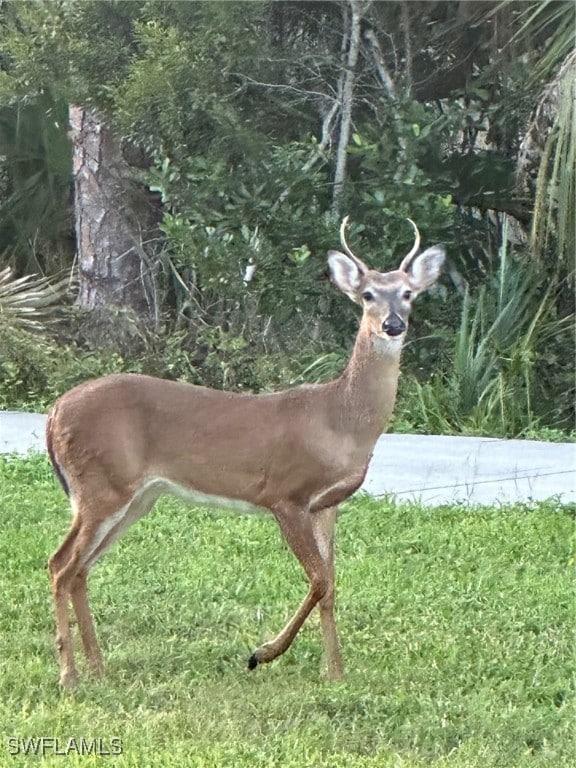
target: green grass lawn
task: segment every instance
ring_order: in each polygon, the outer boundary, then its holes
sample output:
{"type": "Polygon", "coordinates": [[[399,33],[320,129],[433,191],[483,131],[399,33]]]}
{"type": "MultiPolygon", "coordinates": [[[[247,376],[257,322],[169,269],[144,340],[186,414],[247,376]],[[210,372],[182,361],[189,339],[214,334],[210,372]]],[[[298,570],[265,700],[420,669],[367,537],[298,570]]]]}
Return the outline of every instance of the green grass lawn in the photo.
{"type": "MultiPolygon", "coordinates": [[[[107,678],[98,682],[84,675],[75,694],[60,692],[54,648],[54,620],[45,563],[69,526],[68,504],[44,459],[0,460],[0,596],[0,766],[202,766],[316,768],[372,768],[430,766],[574,767],[574,512],[553,503],[472,509],[454,505],[437,509],[358,498],[344,506],[337,531],[338,620],[347,672],[344,682],[329,684],[322,678],[320,625],[314,613],[290,650],[277,662],[248,673],[245,662],[257,645],[277,632],[302,598],[307,587],[299,565],[285,547],[273,519],[194,509],[167,499],[125,536],[94,569],[90,582],[91,601],[107,667],[107,678]],[[58,738],[43,745],[44,758],[25,753],[24,738],[58,738]],[[78,755],[90,747],[101,754],[78,755]]],[[[43,751],[37,742],[28,742],[28,751],[43,751]]]]}

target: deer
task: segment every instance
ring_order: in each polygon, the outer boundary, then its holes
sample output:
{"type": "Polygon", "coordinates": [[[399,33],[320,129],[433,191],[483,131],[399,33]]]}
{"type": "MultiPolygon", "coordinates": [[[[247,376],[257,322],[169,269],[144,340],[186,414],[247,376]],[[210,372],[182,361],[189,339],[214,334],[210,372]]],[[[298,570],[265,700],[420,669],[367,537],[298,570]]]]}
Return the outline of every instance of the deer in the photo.
{"type": "Polygon", "coordinates": [[[47,450],[56,475],[69,498],[72,514],[71,529],[48,563],[56,620],[56,644],[62,688],[73,689],[78,683],[71,633],[70,602],[74,612],[89,671],[99,676],[105,671],[88,600],[87,577],[93,565],[128,528],[150,511],[160,496],[171,493],[195,504],[271,513],[309,581],[308,591],[294,614],[276,636],[260,645],[248,659],[249,670],[273,661],[288,650],[311,611],[318,605],[326,674],[331,681],[341,678],[344,668],[334,613],[335,595],[334,532],[339,505],[361,487],[377,440],[387,427],[396,399],[401,354],[413,300],[437,281],[445,261],[445,247],[436,244],[419,254],[421,236],[415,223],[409,219],[415,234],[414,245],[395,271],[381,272],[370,268],[352,252],[346,240],[347,216],[340,226],[342,251],[330,250],[326,256],[333,285],[363,309],[350,360],[340,376],[326,383],[302,384],[280,392],[259,394],[231,392],[137,374],[112,374],[79,384],[56,401],[47,418],[47,450]]]}

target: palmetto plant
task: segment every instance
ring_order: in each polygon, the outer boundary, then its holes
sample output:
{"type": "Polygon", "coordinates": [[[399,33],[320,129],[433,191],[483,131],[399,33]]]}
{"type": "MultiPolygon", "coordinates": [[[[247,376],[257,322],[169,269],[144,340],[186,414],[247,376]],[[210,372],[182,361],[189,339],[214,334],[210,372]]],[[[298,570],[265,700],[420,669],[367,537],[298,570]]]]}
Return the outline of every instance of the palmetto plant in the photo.
{"type": "MultiPolygon", "coordinates": [[[[535,3],[527,3],[519,14],[519,29],[510,44],[519,43],[530,50],[534,40],[542,41],[540,55],[534,63],[532,79],[542,89],[520,148],[518,179],[522,187],[528,187],[535,159],[539,163],[534,192],[534,212],[532,224],[532,245],[537,256],[550,252],[550,246],[555,247],[559,262],[571,260],[568,269],[572,271],[576,242],[576,6],[573,2],[557,2],[553,0],[541,0],[535,3]]],[[[517,9],[517,4],[507,0],[505,4],[517,9]]]]}
{"type": "Polygon", "coordinates": [[[563,260],[573,259],[576,248],[576,51],[573,51],[565,60],[557,76],[544,93],[540,106],[544,107],[547,102],[554,101],[555,113],[550,131],[546,141],[537,179],[532,232],[532,239],[535,250],[539,253],[544,251],[553,237],[556,241],[559,257],[563,260]]]}
{"type": "Polygon", "coordinates": [[[537,362],[545,352],[550,341],[567,332],[573,324],[573,316],[558,319],[555,314],[554,285],[545,286],[532,265],[525,262],[513,262],[507,251],[505,226],[498,276],[495,284],[482,287],[474,299],[467,290],[464,298],[460,327],[455,337],[451,369],[442,375],[435,375],[428,383],[416,385],[423,426],[430,432],[453,432],[515,436],[528,432],[537,427],[538,419],[534,401],[538,383],[537,362]]]}
{"type": "Polygon", "coordinates": [[[56,271],[71,260],[70,239],[71,151],[66,133],[67,117],[67,105],[45,93],[31,97],[16,99],[0,105],[0,251],[10,250],[10,262],[19,272],[56,271]],[[38,259],[38,254],[44,252],[43,258],[38,259]]]}
{"type": "Polygon", "coordinates": [[[55,321],[61,312],[65,295],[70,283],[69,277],[53,281],[47,278],[28,275],[17,278],[9,267],[0,270],[0,324],[14,331],[39,332],[45,332],[47,324],[55,321]]]}

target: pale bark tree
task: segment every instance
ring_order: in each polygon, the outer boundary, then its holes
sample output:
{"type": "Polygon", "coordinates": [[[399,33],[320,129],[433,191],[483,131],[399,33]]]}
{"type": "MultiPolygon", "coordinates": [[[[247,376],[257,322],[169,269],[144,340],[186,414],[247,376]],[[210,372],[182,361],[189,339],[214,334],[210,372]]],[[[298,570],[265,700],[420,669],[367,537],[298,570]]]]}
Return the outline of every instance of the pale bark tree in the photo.
{"type": "Polygon", "coordinates": [[[332,206],[332,210],[336,215],[340,215],[341,202],[344,191],[346,175],[348,147],[352,124],[352,117],[355,79],[361,40],[361,24],[363,9],[363,4],[357,0],[350,0],[345,14],[343,45],[347,47],[344,63],[344,71],[339,84],[339,94],[340,116],[338,144],[336,151],[332,206]]]}

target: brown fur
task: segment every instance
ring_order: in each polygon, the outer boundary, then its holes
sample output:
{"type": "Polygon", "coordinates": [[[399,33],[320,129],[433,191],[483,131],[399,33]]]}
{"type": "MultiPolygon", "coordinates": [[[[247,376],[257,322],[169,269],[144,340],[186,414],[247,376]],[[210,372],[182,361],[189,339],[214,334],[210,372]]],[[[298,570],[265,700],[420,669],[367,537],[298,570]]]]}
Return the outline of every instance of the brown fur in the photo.
{"type": "Polygon", "coordinates": [[[418,285],[408,272],[378,273],[343,255],[330,252],[332,275],[339,288],[364,306],[364,313],[350,362],[340,378],[322,385],[306,385],[275,394],[253,395],[225,392],[138,375],[119,374],[91,381],[74,388],[57,402],[48,418],[47,447],[57,475],[70,496],[74,516],[71,531],[49,563],[56,611],[57,636],[62,686],[73,686],[77,681],[67,604],[72,602],[89,664],[96,673],[102,671],[102,660],[87,599],[86,580],[91,566],[125,530],[151,509],[160,494],[179,489],[268,511],[274,515],[290,548],[302,564],[310,583],[308,594],[288,624],[273,640],[260,646],[250,658],[249,667],[274,660],[288,648],[312,609],[319,604],[329,677],[339,678],[343,668],[334,618],[333,534],[338,505],[361,485],[376,441],[388,423],[395,400],[403,335],[391,337],[384,329],[391,315],[407,324],[410,304],[404,295],[408,289],[418,291],[432,282],[437,275],[427,274],[418,285]]]}

